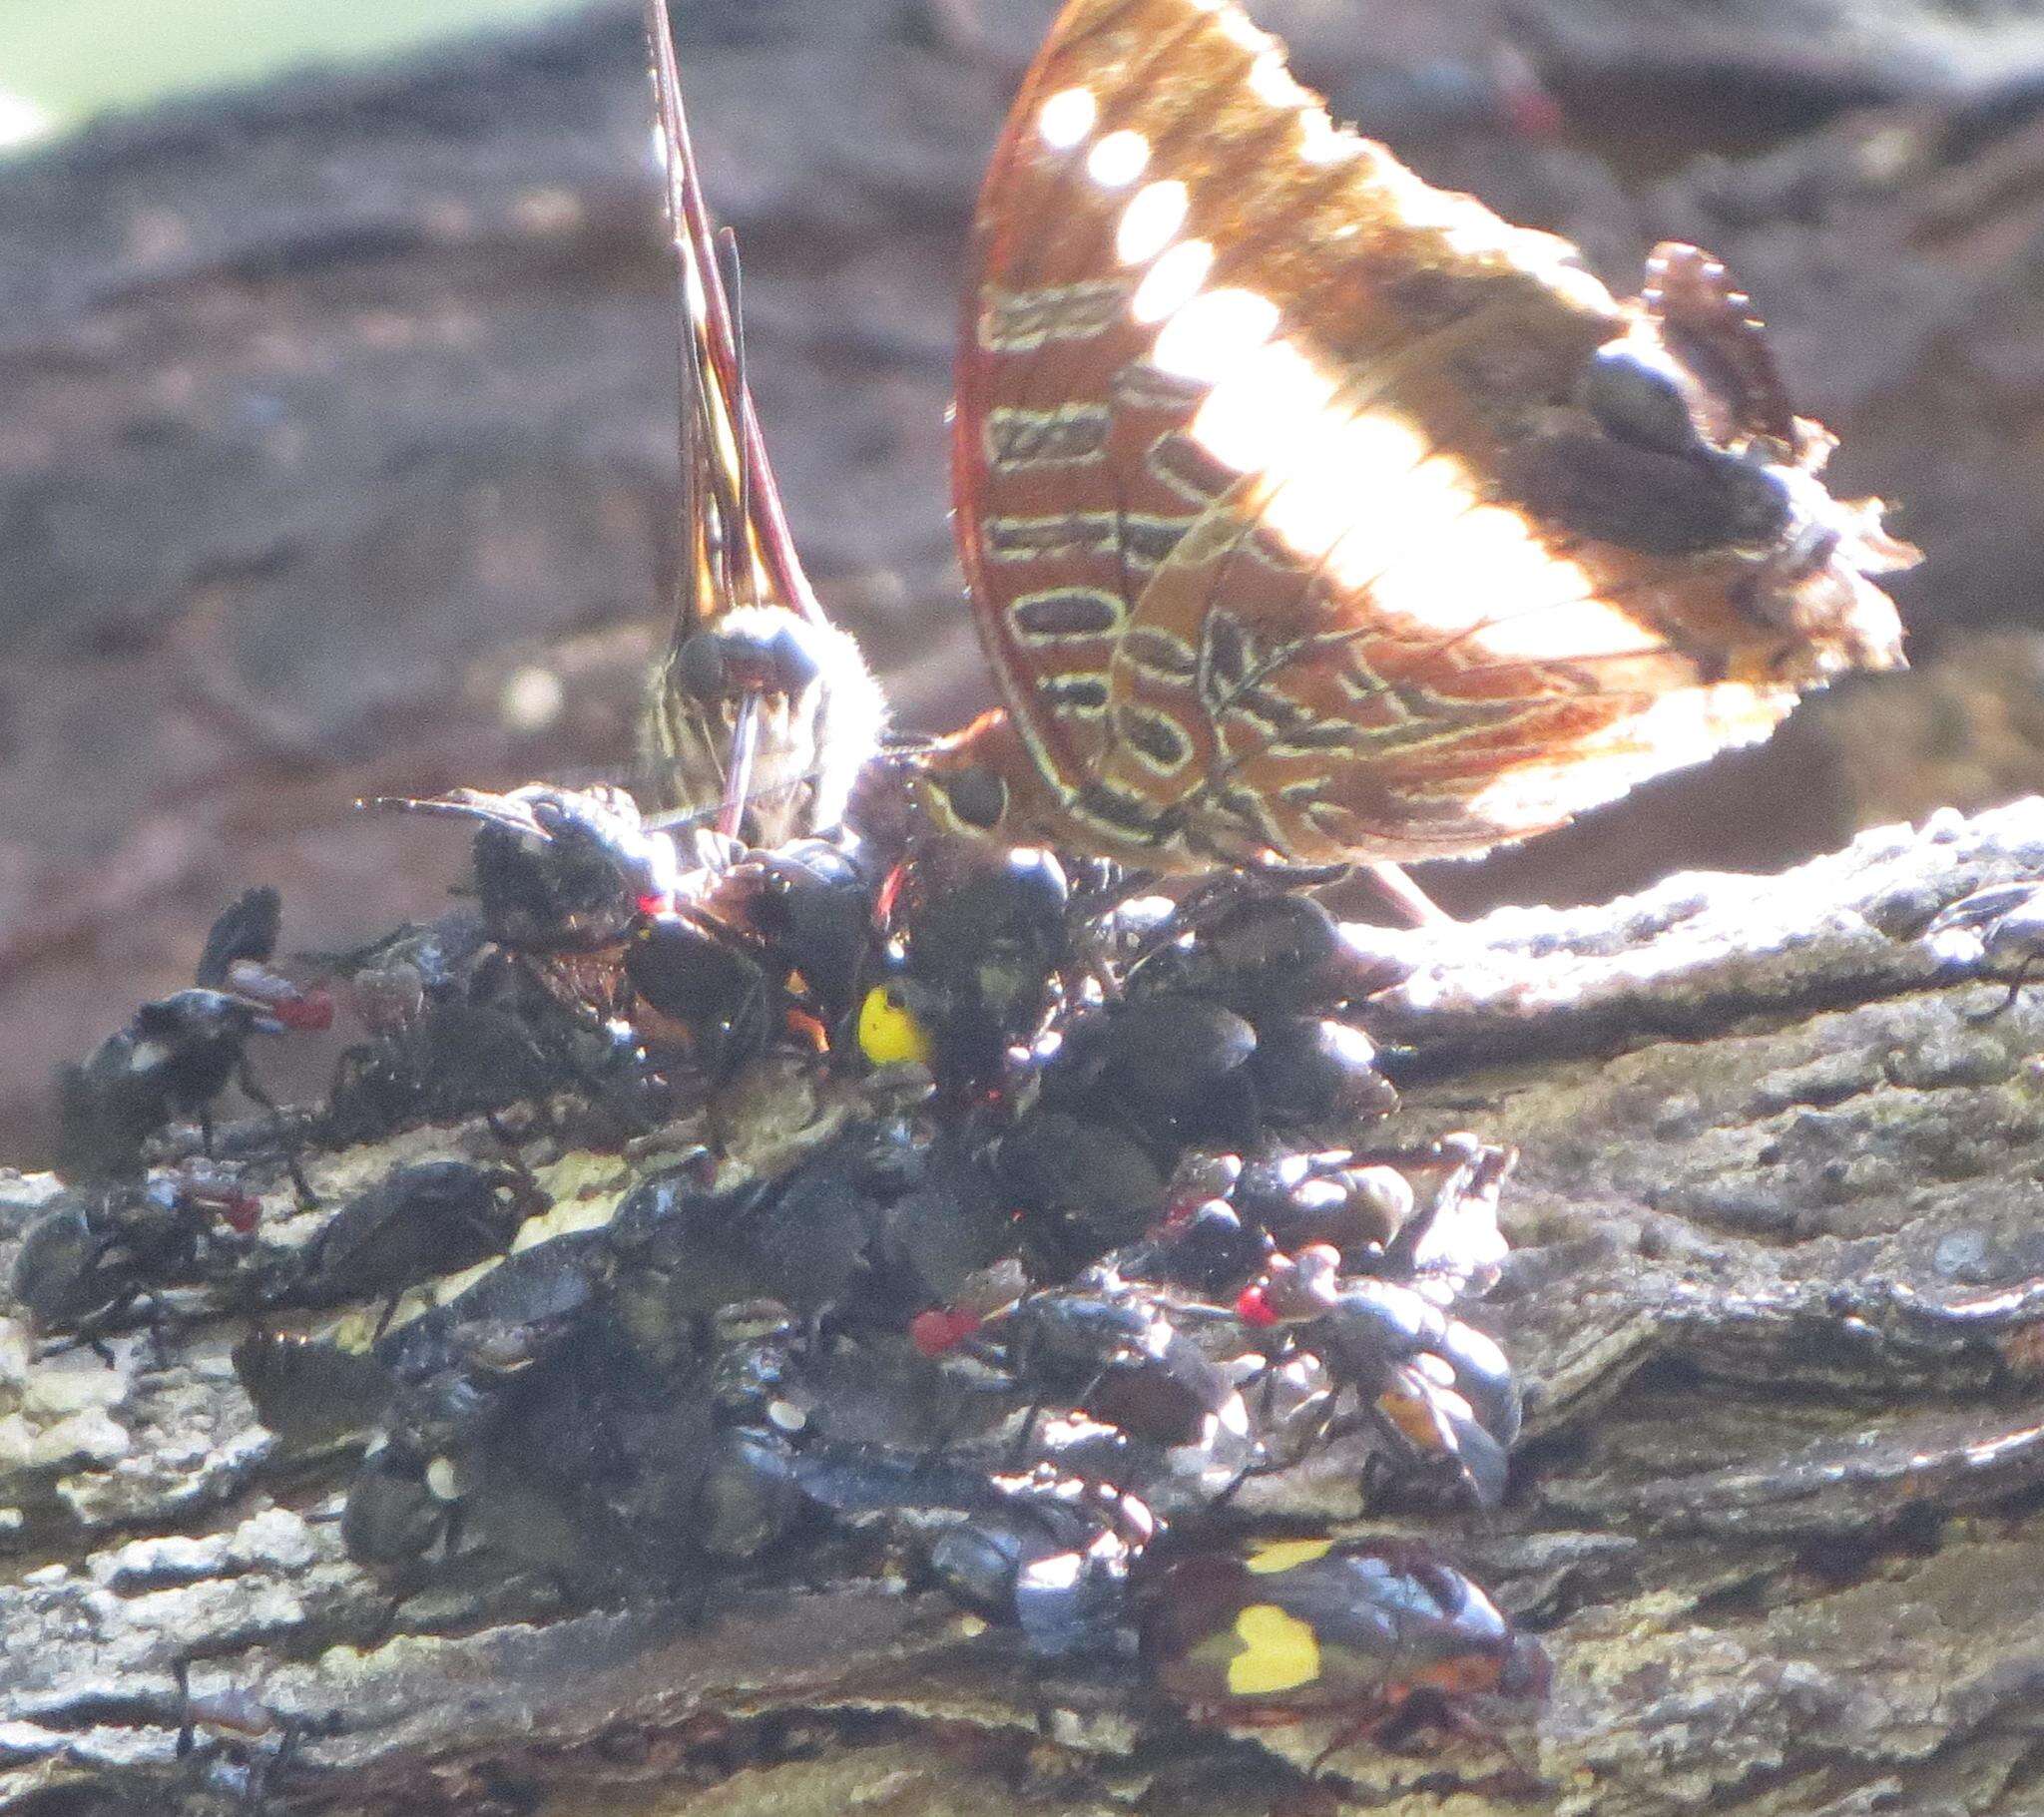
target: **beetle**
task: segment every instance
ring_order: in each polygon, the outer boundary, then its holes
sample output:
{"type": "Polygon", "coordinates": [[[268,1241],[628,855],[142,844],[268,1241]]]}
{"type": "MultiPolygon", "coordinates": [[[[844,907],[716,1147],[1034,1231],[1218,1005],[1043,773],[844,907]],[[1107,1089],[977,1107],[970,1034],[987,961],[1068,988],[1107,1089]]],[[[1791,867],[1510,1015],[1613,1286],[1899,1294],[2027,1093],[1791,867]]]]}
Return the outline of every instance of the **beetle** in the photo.
{"type": "Polygon", "coordinates": [[[1521,1398],[1507,1359],[1492,1339],[1444,1313],[1414,1288],[1369,1277],[1340,1277],[1340,1253],[1325,1245],[1307,1245],[1295,1257],[1274,1256],[1259,1280],[1240,1295],[1237,1312],[1252,1327],[1289,1326],[1297,1343],[1321,1361],[1339,1390],[1351,1387],[1378,1428],[1408,1455],[1445,1463],[1478,1506],[1494,1507],[1504,1495],[1507,1454],[1521,1423],[1521,1398]]]}
{"type": "Polygon", "coordinates": [[[148,1292],[193,1280],[218,1224],[245,1236],[255,1225],[260,1202],[229,1173],[203,1163],[189,1163],[141,1182],[122,1182],[72,1193],[41,1214],[28,1228],[12,1268],[10,1286],[41,1328],[93,1335],[148,1292]]]}
{"type": "Polygon", "coordinates": [[[423,982],[411,958],[394,956],[353,975],[355,1002],[371,1021],[372,1036],[339,1057],[322,1122],[325,1133],[339,1144],[373,1138],[415,1122],[455,1121],[574,1087],[634,1135],[658,1122],[655,1083],[628,1067],[633,1045],[522,965],[480,939],[479,924],[457,912],[434,927],[450,923],[476,931],[478,943],[466,952],[427,940],[435,981],[423,982]]]}
{"type": "Polygon", "coordinates": [[[444,1537],[451,1545],[456,1530],[452,1494],[440,1495],[430,1477],[432,1461],[409,1448],[398,1447],[380,1439],[372,1443],[348,1485],[338,1528],[348,1556],[361,1565],[387,1568],[408,1565],[426,1556],[444,1537]]]}
{"type": "Polygon", "coordinates": [[[640,1035],[684,1048],[713,1085],[726,1084],[741,1067],[762,1057],[784,1026],[790,1002],[784,971],[757,934],[690,909],[642,917],[623,951],[624,973],[641,1014],[635,1020],[640,1035]]]}
{"type": "Polygon", "coordinates": [[[993,1153],[997,1174],[1019,1200],[1028,1246],[1043,1273],[1065,1274],[1141,1234],[1162,1212],[1166,1194],[1165,1174],[1142,1143],[1118,1128],[1041,1104],[1024,1114],[998,1142],[993,1153]]]}
{"type": "Polygon", "coordinates": [[[1256,1020],[1257,1043],[1247,1065],[1257,1091],[1258,1110],[1266,1124],[1286,1129],[1338,1123],[1345,1126],[1386,1115],[1397,1107],[1397,1092],[1376,1068],[1376,1050],[1365,1034],[1349,1023],[1333,1017],[1263,1017],[1256,1020]]]}
{"type": "Polygon", "coordinates": [[[872,986],[890,989],[924,1034],[931,1070],[955,1098],[1000,1085],[1009,1050],[1031,1043],[1059,998],[1058,977],[1074,960],[1069,923],[1072,895],[1065,869],[1054,855],[1041,849],[982,850],[948,839],[922,842],[883,884],[877,910],[888,936],[872,986]]]}
{"type": "Polygon", "coordinates": [[[1111,1269],[1095,1268],[1068,1285],[1030,1292],[979,1325],[977,1347],[1000,1357],[1035,1404],[1062,1403],[1156,1445],[1175,1447],[1210,1441],[1217,1429],[1243,1439],[1249,1426],[1241,1395],[1227,1373],[1187,1334],[1192,1320],[1226,1321],[1224,1308],[1168,1301],[1162,1290],[1122,1281],[1111,1269]]]}
{"type": "Polygon", "coordinates": [[[82,1063],[64,1066],[58,1073],[57,1170],[69,1181],[103,1182],[133,1175],[142,1169],[145,1144],[178,1116],[198,1121],[204,1152],[214,1152],[212,1106],[231,1081],[271,1116],[295,1190],[305,1206],[316,1202],[300,1168],[279,1108],[254,1077],[246,1047],[252,1036],[323,1030],[332,1022],[332,999],[322,987],[295,984],[267,967],[276,939],[279,910],[275,891],[257,888],[238,899],[213,924],[192,987],[141,1005],[126,1027],[103,1040],[82,1063]]]}
{"type": "Polygon", "coordinates": [[[426,1383],[451,1371],[479,1370],[506,1377],[527,1367],[550,1346],[561,1341],[600,1299],[613,1263],[608,1229],[570,1231],[510,1254],[447,1301],[380,1335],[371,1347],[378,1360],[394,1371],[401,1385],[426,1383]]]}
{"type": "Polygon", "coordinates": [[[626,935],[638,915],[671,905],[680,883],[681,858],[671,837],[646,825],[629,793],[613,784],[598,784],[584,791],[532,783],[503,793],[460,788],[438,797],[376,797],[367,806],[452,817],[474,824],[474,888],[484,927],[491,939],[512,950],[532,954],[589,954],[614,944],[626,935]]]}
{"type": "Polygon", "coordinates": [[[1937,947],[1962,950],[1970,945],[1968,957],[2008,970],[2007,994],[1992,1010],[1972,1014],[1971,1020],[1981,1024],[1998,1019],[2012,1008],[2044,959],[2044,887],[2033,881],[2015,881],[1979,888],[1945,906],[1925,926],[1922,937],[1937,947]]]}
{"type": "Polygon", "coordinates": [[[700,1573],[704,1559],[747,1560],[776,1543],[806,1506],[794,1483],[787,1442],[805,1420],[791,1375],[795,1337],[789,1319],[757,1304],[711,1316],[735,1281],[731,1255],[697,1266],[689,1239],[705,1237],[731,1201],[678,1180],[641,1199],[622,1245],[605,1229],[572,1233],[517,1253],[445,1305],[386,1335],[376,1348],[395,1385],[382,1425],[348,1492],[342,1535],[353,1557],[386,1569],[473,1546],[553,1581],[573,1597],[607,1599],[700,1573]]]}
{"type": "Polygon", "coordinates": [[[642,917],[626,950],[626,967],[638,1004],[673,1027],[651,1020],[644,1033],[676,1035],[718,1084],[786,1034],[805,1036],[812,1047],[849,1052],[856,1013],[872,992],[860,993],[876,947],[874,920],[882,880],[876,855],[847,835],[803,838],[777,850],[746,852],[677,898],[670,911],[642,917]]]}
{"type": "Polygon", "coordinates": [[[808,1499],[840,1516],[914,1515],[909,1532],[936,1586],[960,1606],[990,1622],[1019,1630],[1032,1653],[1044,1658],[1065,1659],[1130,1652],[1133,1646],[1127,1590],[1131,1568],[1157,1534],[1157,1522],[1141,1498],[1042,1467],[1020,1475],[993,1474],[940,1459],[911,1459],[862,1447],[819,1446],[795,1458],[795,1478],[808,1499]]]}
{"type": "Polygon", "coordinates": [[[1157,1532],[1155,1519],[1140,1498],[1079,1481],[1040,1474],[1020,1480],[993,1478],[967,1518],[947,1528],[929,1549],[928,1562],[933,1578],[952,1598],[989,1621],[1017,1627],[1033,1655],[1048,1660],[1124,1655],[1130,1650],[1128,1586],[1131,1570],[1157,1532]]]}
{"type": "Polygon", "coordinates": [[[1391,1164],[1344,1150],[1290,1151],[1263,1155],[1246,1165],[1232,1194],[1235,1205],[1278,1248],[1290,1252],[1315,1242],[1339,1249],[1346,1267],[1355,1272],[1379,1265],[1396,1235],[1410,1225],[1416,1194],[1406,1174],[1391,1164]]]}
{"type": "Polygon", "coordinates": [[[1246,1142],[1257,1133],[1256,1102],[1246,1070],[1258,1047],[1257,1033],[1249,1021],[1214,1000],[1182,993],[1158,993],[1085,1011],[1060,1025],[1061,1045],[1042,1071],[1041,1103],[1048,1108],[1099,1118],[1105,1113],[1157,1154],[1190,1141],[1246,1142]]]}
{"type": "Polygon", "coordinates": [[[1150,934],[1129,969],[1128,987],[1135,996],[1158,990],[1195,991],[1252,1018],[1324,1012],[1359,1002],[1403,980],[1411,965],[1368,950],[1355,930],[1342,926],[1310,895],[1273,891],[1267,882],[1232,874],[1216,881],[1215,896],[1191,899],[1150,934]]]}
{"type": "Polygon", "coordinates": [[[875,938],[873,923],[883,877],[877,855],[848,836],[802,838],[768,851],[750,852],[713,881],[701,900],[704,912],[751,931],[799,982],[803,996],[832,1035],[857,1005],[860,979],[875,938]]]}
{"type": "Polygon", "coordinates": [[[1146,1559],[1132,1586],[1142,1661],[1161,1691],[1206,1719],[1270,1722],[1330,1715],[1342,1724],[1312,1767],[1366,1733],[1388,1742],[1427,1724],[1457,1726],[1479,1699],[1526,1703],[1546,1694],[1550,1665],[1537,1640],[1519,1630],[1472,1581],[1423,1544],[1403,1541],[1314,1539],[1253,1542],[1238,1548],[1161,1551],[1146,1559]]]}
{"type": "Polygon", "coordinates": [[[117,1178],[140,1169],[145,1142],[179,1115],[198,1119],[207,1152],[213,1144],[211,1104],[238,1074],[251,1095],[270,1104],[246,1074],[245,1045],[254,1034],[282,1035],[286,1025],[259,1005],[222,991],[194,987],[142,1005],[125,1028],[101,1042],[83,1062],[63,1069],[59,1076],[58,1169],[68,1180],[87,1181],[117,1178]]]}
{"type": "Polygon", "coordinates": [[[231,1355],[235,1371],[261,1425],[292,1447],[313,1448],[371,1429],[386,1412],[395,1386],[390,1371],[370,1354],[310,1336],[273,1332],[255,1326],[236,1345],[231,1355]]]}
{"type": "MultiPolygon", "coordinates": [[[[281,1135],[283,1115],[248,1066],[247,1043],[255,1034],[280,1036],[290,1029],[322,1029],[330,1019],[330,1000],[315,996],[278,994],[264,1000],[197,986],[142,1005],[126,1028],[107,1038],[83,1062],[59,1069],[57,1170],[72,1181],[104,1181],[132,1174],[142,1168],[144,1145],[178,1116],[198,1121],[204,1152],[214,1151],[212,1105],[231,1081],[270,1114],[281,1135]]],[[[317,1202],[286,1139],[285,1163],[302,1204],[317,1202]]]]}
{"type": "Polygon", "coordinates": [[[352,1558],[386,1567],[415,1560],[443,1540],[451,1547],[458,1534],[459,1514],[487,1442],[513,1415],[549,1360],[561,1353],[599,1306],[611,1259],[604,1230],[573,1231],[512,1254],[445,1303],[379,1335],[370,1349],[373,1361],[388,1373],[392,1391],[381,1425],[348,1490],[341,1533],[352,1558]]]}
{"type": "Polygon", "coordinates": [[[530,1175],[514,1169],[482,1167],[456,1158],[396,1167],[381,1180],[340,1207],[308,1246],[299,1275],[286,1288],[287,1297],[302,1305],[327,1306],[396,1292],[426,1277],[450,1273],[504,1251],[524,1220],[552,1203],[530,1175]]]}

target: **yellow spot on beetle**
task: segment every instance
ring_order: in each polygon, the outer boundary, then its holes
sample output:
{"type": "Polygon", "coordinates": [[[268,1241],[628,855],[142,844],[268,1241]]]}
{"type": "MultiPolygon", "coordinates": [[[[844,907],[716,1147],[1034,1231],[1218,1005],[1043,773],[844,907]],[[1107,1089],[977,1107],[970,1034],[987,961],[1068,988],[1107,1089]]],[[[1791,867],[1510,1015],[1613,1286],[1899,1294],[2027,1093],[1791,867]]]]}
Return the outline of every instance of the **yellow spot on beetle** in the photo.
{"type": "Polygon", "coordinates": [[[927,1035],[912,1011],[886,986],[875,986],[867,992],[859,1011],[856,1035],[861,1053],[875,1066],[903,1062],[930,1063],[930,1046],[927,1035]]]}
{"type": "Polygon", "coordinates": [[[1320,1672],[1320,1653],[1315,1633],[1307,1623],[1273,1604],[1252,1604],[1244,1607],[1235,1618],[1235,1630],[1245,1649],[1228,1662],[1227,1676],[1230,1693],[1243,1696],[1270,1695],[1316,1681],[1320,1672]]]}
{"type": "Polygon", "coordinates": [[[1254,1575],[1268,1575],[1288,1571],[1326,1557],[1333,1548],[1333,1541],[1326,1539],[1315,1540],[1270,1541],[1259,1543],[1250,1550],[1244,1561],[1247,1570],[1254,1575]]]}

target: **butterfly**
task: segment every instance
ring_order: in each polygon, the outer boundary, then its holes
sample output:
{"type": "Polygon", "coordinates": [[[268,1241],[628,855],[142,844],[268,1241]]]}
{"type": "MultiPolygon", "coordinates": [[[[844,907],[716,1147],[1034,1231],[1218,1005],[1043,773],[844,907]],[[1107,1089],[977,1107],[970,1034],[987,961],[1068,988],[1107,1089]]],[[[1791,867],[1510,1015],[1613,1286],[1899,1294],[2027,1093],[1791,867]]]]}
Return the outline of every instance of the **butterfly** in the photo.
{"type": "Polygon", "coordinates": [[[851,637],[827,621],[795,552],[747,383],[739,321],[737,268],[732,239],[714,234],[684,114],[675,45],[664,0],[645,0],[670,219],[678,258],[681,313],[682,542],[673,635],[653,674],[640,727],[641,758],[657,803],[691,817],[714,806],[720,830],[768,846],[841,818],[852,779],[877,744],[884,719],[883,696],[851,637]]]}
{"type": "Polygon", "coordinates": [[[962,317],[952,444],[955,521],[976,625],[1005,702],[920,757],[907,777],[913,804],[943,830],[1088,852],[1171,873],[1231,864],[1391,862],[1479,852],[1553,827],[1659,773],[1766,736],[1804,691],[1843,672],[1902,663],[1896,609],[1869,577],[1917,556],[1882,529],[1879,503],[1835,501],[1817,477],[1833,438],[1794,412],[1750,303],[1717,261],[1689,245],[1657,248],[1638,298],[1616,299],[1562,238],[1506,224],[1474,199],[1429,188],[1378,145],[1336,126],[1234,0],[1069,0],[1025,79],[981,192],[962,317]]]}

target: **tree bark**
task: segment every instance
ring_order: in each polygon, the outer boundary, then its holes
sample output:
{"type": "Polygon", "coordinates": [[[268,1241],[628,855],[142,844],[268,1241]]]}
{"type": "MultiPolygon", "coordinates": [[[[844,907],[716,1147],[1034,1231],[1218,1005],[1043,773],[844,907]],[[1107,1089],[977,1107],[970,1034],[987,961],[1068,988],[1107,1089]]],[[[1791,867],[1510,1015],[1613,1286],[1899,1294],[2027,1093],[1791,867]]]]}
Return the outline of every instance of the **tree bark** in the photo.
{"type": "MultiPolygon", "coordinates": [[[[1458,930],[1376,935],[1422,962],[1371,1021],[1409,1081],[1390,1138],[1465,1129],[1522,1152],[1502,1207],[1514,1254],[1477,1317],[1503,1340],[1528,1390],[1529,1420],[1503,1513],[1426,1530],[1548,1641],[1554,1688],[1503,1773],[1498,1739],[1474,1735],[1397,1753],[1358,1743],[1323,1768],[1313,1808],[1635,1814],[2021,1813],[2044,1805],[2044,1007],[1989,975],[1976,934],[1922,935],[1937,909],[1975,888],[2044,871],[2044,801],[1878,833],[1782,877],[1687,876],[1599,909],[1505,912],[1458,930]]],[[[0,1494],[8,1569],[0,1593],[0,1813],[203,1808],[296,1737],[266,1794],[285,1809],[599,1812],[1294,1810],[1324,1727],[1192,1727],[1128,1679],[1034,1667],[999,1630],[969,1636],[948,1604],[876,1582],[738,1587],[698,1606],[576,1611],[531,1582],[429,1583],[402,1596],[345,1558],[333,1520],[352,1454],[288,1458],[256,1424],[227,1359],[243,1325],[194,1301],[162,1327],[34,1363],[21,1321],[0,1322],[0,1494]],[[176,1760],[181,1655],[202,1702],[239,1689],[269,1713],[272,1730],[176,1760]]],[[[1258,1489],[1257,1515],[1364,1532],[1357,1473],[1339,1452],[1258,1489]]],[[[426,1131],[313,1161],[321,1192],[462,1143],[460,1133],[426,1131]]],[[[593,1217],[646,1162],[570,1151],[548,1182],[593,1217]]],[[[8,1249],[53,1186],[19,1175],[0,1186],[8,1249]]],[[[786,1117],[784,1097],[726,1119],[732,1140],[786,1117]]],[[[265,1209],[284,1233],[316,1227],[280,1194],[265,1209]]]]}

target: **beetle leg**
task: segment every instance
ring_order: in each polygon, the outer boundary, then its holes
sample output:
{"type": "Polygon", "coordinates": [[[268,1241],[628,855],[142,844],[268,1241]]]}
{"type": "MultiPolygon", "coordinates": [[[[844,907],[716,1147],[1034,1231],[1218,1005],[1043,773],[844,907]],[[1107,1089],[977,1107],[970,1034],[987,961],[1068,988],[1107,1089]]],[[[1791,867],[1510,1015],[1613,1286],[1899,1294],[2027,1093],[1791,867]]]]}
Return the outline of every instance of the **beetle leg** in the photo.
{"type": "Polygon", "coordinates": [[[1425,1724],[1423,1718],[1406,1726],[1413,1699],[1408,1696],[1387,1707],[1384,1699],[1374,1700],[1338,1728],[1306,1767],[1308,1779],[1318,1779],[1329,1759],[1364,1739],[1387,1750],[1395,1750],[1400,1742],[1425,1724]]]}
{"type": "MultiPolygon", "coordinates": [[[[296,1136],[288,1125],[280,1107],[256,1081],[246,1052],[237,1063],[236,1080],[244,1094],[269,1114],[274,1134],[300,1209],[314,1209],[320,1202],[309,1186],[301,1167],[296,1136]]],[[[209,1156],[212,1152],[210,1114],[202,1110],[201,1119],[209,1156]]]]}
{"type": "Polygon", "coordinates": [[[1018,1471],[1023,1467],[1034,1440],[1036,1425],[1044,1410],[1044,1401],[1040,1398],[1033,1398],[1027,1405],[1023,1422],[1015,1441],[1011,1444],[1007,1461],[1007,1469],[1011,1472],[1018,1471]]]}
{"type": "Polygon", "coordinates": [[[1969,1013],[1965,1019],[1973,1026],[1980,1027],[1993,1023],[2013,1009],[2022,991],[2034,975],[2039,959],[2034,955],[2026,955],[2019,964],[2010,982],[2005,997],[1993,1008],[1983,1013],[1969,1013]]]}
{"type": "Polygon", "coordinates": [[[197,1718],[190,1687],[190,1660],[182,1655],[173,1660],[172,1671],[177,1685],[181,1711],[181,1720],[175,1747],[175,1758],[183,1760],[192,1753],[195,1743],[197,1718]]]}

